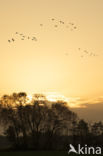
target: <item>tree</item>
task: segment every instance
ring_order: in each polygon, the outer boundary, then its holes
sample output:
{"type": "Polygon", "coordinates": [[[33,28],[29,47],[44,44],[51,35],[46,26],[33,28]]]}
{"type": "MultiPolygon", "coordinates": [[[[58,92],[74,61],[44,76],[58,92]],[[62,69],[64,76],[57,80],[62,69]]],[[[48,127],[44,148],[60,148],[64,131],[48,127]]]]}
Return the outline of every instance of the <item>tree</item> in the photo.
{"type": "Polygon", "coordinates": [[[28,99],[26,93],[22,92],[24,93],[15,93],[9,96],[6,96],[2,97],[1,101],[2,105],[1,114],[2,122],[5,126],[6,123],[5,130],[5,134],[12,143],[13,147],[18,148],[25,149],[32,148],[37,150],[42,149],[53,149],[60,148],[60,146],[64,147],[62,141],[60,145],[60,143],[59,139],[63,136],[68,136],[70,129],[71,126],[73,121],[76,121],[77,117],[77,115],[71,111],[70,110],[66,103],[62,101],[59,101],[50,105],[49,106],[50,102],[48,102],[45,96],[41,94],[35,94],[31,102],[29,101],[28,103],[28,99]]]}

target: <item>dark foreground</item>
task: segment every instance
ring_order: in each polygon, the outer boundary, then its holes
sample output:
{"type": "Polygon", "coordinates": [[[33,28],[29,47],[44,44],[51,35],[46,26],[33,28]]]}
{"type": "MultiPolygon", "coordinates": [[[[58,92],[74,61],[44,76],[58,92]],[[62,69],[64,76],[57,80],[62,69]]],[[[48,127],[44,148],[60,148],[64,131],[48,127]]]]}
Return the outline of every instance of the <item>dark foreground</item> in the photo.
{"type": "MultiPolygon", "coordinates": [[[[20,152],[19,151],[15,152],[0,152],[0,156],[77,156],[75,155],[79,156],[81,155],[73,154],[74,153],[68,154],[67,150],[66,152],[61,151],[57,152],[59,151],[52,152],[54,151],[44,151],[46,152],[42,151],[35,151],[37,152],[32,151],[28,151],[24,152],[25,151],[20,152]]],[[[95,155],[88,155],[89,156],[97,156],[95,155]]],[[[82,155],[82,156],[86,156],[86,155],[82,155]]]]}
{"type": "Polygon", "coordinates": [[[20,151],[16,152],[0,152],[0,156],[68,156],[68,153],[66,152],[60,151],[62,152],[54,152],[50,151],[52,152],[48,151],[44,151],[46,152],[42,151],[38,151],[34,152],[35,151],[31,151],[27,152],[29,151],[23,152],[25,151],[19,152],[20,151]]]}

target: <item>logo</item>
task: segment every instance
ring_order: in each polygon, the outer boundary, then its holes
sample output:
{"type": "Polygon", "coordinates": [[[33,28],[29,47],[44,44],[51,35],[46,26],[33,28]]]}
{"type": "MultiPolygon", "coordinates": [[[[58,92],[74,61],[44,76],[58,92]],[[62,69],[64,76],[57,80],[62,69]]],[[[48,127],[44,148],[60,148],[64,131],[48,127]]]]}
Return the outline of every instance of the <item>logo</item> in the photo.
{"type": "Polygon", "coordinates": [[[77,152],[72,144],[70,144],[70,151],[69,149],[68,154],[72,152],[78,154],[78,152],[77,152]]]}
{"type": "Polygon", "coordinates": [[[68,154],[72,153],[79,154],[94,154],[98,155],[102,153],[101,151],[101,147],[89,147],[86,145],[82,146],[79,144],[78,143],[77,150],[75,148],[72,144],[68,145],[70,146],[68,153],[68,154]]]}

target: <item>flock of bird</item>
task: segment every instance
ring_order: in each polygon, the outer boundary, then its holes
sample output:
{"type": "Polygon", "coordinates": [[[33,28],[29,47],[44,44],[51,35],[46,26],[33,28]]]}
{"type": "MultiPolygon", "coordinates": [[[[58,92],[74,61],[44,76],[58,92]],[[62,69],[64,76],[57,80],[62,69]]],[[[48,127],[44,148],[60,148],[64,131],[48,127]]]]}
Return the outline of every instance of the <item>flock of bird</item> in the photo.
{"type": "MultiPolygon", "coordinates": [[[[68,27],[70,31],[76,30],[77,29],[77,25],[76,27],[75,23],[71,22],[65,23],[64,21],[60,20],[56,20],[55,18],[51,18],[51,20],[53,23],[54,28],[57,28],[61,26],[59,25],[64,25],[67,29],[68,27]]],[[[34,36],[31,37],[31,36],[24,35],[23,33],[16,32],[15,35],[18,36],[10,39],[8,39],[9,44],[10,43],[15,42],[18,38],[16,37],[18,37],[21,38],[19,39],[23,41],[24,40],[38,41],[36,37],[34,36]]],[[[83,50],[80,48],[78,48],[78,51],[81,52],[81,56],[79,57],[84,58],[86,56],[90,56],[94,57],[97,56],[95,53],[87,51],[88,50],[83,50]]],[[[43,27],[45,25],[41,24],[40,23],[40,27],[43,27]]],[[[70,55],[68,54],[70,53],[65,53],[66,56],[70,55]]]]}
{"type": "MultiPolygon", "coordinates": [[[[82,48],[78,48],[79,53],[80,51],[80,56],[81,58],[90,57],[94,57],[99,56],[93,52],[91,52],[87,50],[83,50],[82,48]]],[[[70,56],[72,54],[68,52],[67,53],[66,51],[65,56],[70,56]]]]}
{"type": "MultiPolygon", "coordinates": [[[[60,20],[57,20],[53,18],[50,20],[52,21],[55,28],[57,28],[61,25],[66,25],[66,28],[70,28],[71,31],[75,30],[76,28],[77,30],[77,26],[72,22],[67,23],[67,25],[64,21],[60,20]]],[[[34,37],[27,36],[22,33],[16,32],[15,34],[19,36],[21,40],[25,40],[25,39],[33,41],[37,41],[37,39],[38,38],[34,37]]],[[[12,38],[7,40],[9,41],[7,42],[11,43],[16,41],[18,39],[12,38]]],[[[43,27],[45,25],[41,24],[40,23],[40,27],[43,27]]]]}
{"type": "MultiPolygon", "coordinates": [[[[25,40],[25,39],[33,41],[37,41],[37,38],[34,36],[30,37],[32,36],[27,36],[21,33],[17,32],[14,34],[18,35],[18,36],[21,40],[25,40]]],[[[9,43],[14,42],[17,40],[13,38],[12,38],[8,40],[9,43]]]]}
{"type": "Polygon", "coordinates": [[[81,58],[85,57],[86,56],[94,57],[99,56],[93,52],[91,52],[87,50],[82,50],[81,48],[77,48],[79,49],[77,50],[81,52],[81,58]]]}
{"type": "MultiPolygon", "coordinates": [[[[74,24],[76,23],[70,22],[67,23],[61,20],[57,20],[54,18],[52,18],[51,21],[53,22],[53,26],[56,28],[57,28],[61,25],[64,25],[65,27],[70,29],[70,31],[76,30],[77,28],[78,27],[74,24]]],[[[42,27],[45,25],[41,24],[39,25],[42,27]]]]}
{"type": "Polygon", "coordinates": [[[75,23],[71,22],[65,23],[65,22],[61,20],[57,20],[53,18],[51,19],[53,22],[57,22],[55,23],[57,24],[53,23],[55,28],[59,27],[60,25],[64,25],[65,27],[70,29],[70,31],[76,30],[77,29],[77,25],[76,27],[75,23]]]}

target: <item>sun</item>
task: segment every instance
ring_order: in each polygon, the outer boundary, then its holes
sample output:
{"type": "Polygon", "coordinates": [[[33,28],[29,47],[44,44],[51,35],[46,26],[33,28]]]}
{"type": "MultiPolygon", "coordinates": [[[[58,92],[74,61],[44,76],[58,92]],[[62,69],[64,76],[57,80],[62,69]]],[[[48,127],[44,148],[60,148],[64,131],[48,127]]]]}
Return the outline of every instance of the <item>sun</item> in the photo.
{"type": "Polygon", "coordinates": [[[47,93],[46,98],[48,101],[53,102],[61,101],[68,102],[69,100],[69,98],[67,98],[64,96],[60,94],[56,93],[47,93]]]}
{"type": "MultiPolygon", "coordinates": [[[[85,108],[84,104],[83,106],[82,104],[81,106],[80,97],[68,97],[70,98],[63,96],[65,95],[62,95],[56,92],[45,92],[47,93],[43,93],[43,94],[46,98],[47,101],[51,103],[54,103],[60,101],[66,102],[68,107],[73,108],[82,108],[80,107],[85,108]]],[[[31,103],[33,99],[33,96],[29,94],[28,96],[27,94],[27,99],[28,103],[31,103]]]]}
{"type": "Polygon", "coordinates": [[[28,101],[29,102],[31,102],[33,97],[31,96],[33,95],[27,95],[28,101]]]}

